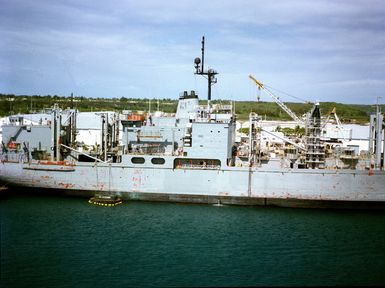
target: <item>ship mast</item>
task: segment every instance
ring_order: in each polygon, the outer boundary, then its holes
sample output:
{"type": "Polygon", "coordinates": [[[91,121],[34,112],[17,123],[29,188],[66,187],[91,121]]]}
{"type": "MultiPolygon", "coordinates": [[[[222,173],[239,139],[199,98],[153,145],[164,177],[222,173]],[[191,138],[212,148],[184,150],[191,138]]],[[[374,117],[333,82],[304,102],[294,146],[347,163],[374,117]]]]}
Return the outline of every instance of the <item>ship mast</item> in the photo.
{"type": "Polygon", "coordinates": [[[197,57],[194,61],[196,70],[195,74],[205,76],[207,76],[208,84],[208,106],[210,105],[211,97],[211,86],[216,83],[217,83],[217,77],[216,79],[215,75],[219,74],[213,69],[204,70],[204,52],[205,38],[203,35],[202,40],[202,49],[201,47],[202,54],[201,58],[197,57]]]}

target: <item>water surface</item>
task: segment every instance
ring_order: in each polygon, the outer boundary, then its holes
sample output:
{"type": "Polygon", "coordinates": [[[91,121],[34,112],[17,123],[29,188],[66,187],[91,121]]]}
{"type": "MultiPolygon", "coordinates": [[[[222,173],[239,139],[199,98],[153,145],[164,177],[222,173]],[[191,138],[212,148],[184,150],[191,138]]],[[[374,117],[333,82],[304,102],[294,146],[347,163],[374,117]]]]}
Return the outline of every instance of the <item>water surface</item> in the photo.
{"type": "Polygon", "coordinates": [[[86,199],[79,198],[17,195],[5,197],[0,200],[1,226],[1,287],[75,287],[202,286],[341,285],[385,285],[385,212],[249,207],[196,205],[142,202],[128,202],[113,208],[90,205],[86,199]]]}

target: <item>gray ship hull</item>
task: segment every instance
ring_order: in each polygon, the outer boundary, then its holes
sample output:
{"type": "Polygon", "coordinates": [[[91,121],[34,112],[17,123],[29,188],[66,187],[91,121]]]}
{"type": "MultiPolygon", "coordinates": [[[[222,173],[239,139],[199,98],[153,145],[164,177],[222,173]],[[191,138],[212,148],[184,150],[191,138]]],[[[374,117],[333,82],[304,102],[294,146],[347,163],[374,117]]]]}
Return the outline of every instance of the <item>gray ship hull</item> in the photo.
{"type": "Polygon", "coordinates": [[[246,167],[230,167],[218,170],[202,169],[182,169],[139,167],[132,167],[119,164],[91,163],[78,163],[74,165],[31,164],[4,162],[0,164],[1,181],[9,185],[37,188],[44,188],[66,194],[80,196],[92,196],[97,192],[110,192],[124,199],[158,201],[200,203],[214,203],[244,205],[267,205],[297,207],[331,207],[335,208],[352,207],[378,207],[385,203],[385,175],[383,171],[372,171],[374,172],[351,170],[303,170],[297,169],[265,170],[256,168],[250,169],[246,167]]]}
{"type": "Polygon", "coordinates": [[[3,135],[0,157],[0,181],[6,184],[47,190],[82,196],[95,196],[101,199],[115,196],[125,199],[201,203],[308,207],[377,206],[385,203],[385,130],[384,117],[379,108],[370,117],[368,151],[361,151],[353,145],[343,146],[341,141],[324,142],[324,129],[329,119],[322,120],[320,103],[315,103],[309,112],[299,119],[278,97],[272,94],[261,82],[250,76],[257,86],[273,97],[274,101],[304,129],[305,134],[286,136],[265,130],[262,126],[262,117],[251,111],[249,115],[246,137],[237,134],[237,119],[234,106],[211,102],[211,85],[216,83],[216,71],[212,69],[205,71],[203,65],[204,37],[202,43],[202,59],[195,58],[196,74],[208,76],[208,103],[202,106],[195,91],[184,91],[180,94],[175,114],[167,115],[161,111],[149,112],[125,110],[121,113],[101,111],[84,118],[76,109],[61,110],[56,103],[47,115],[42,115],[38,121],[25,121],[31,115],[12,115],[2,127],[3,135]],[[96,130],[100,132],[99,138],[88,137],[89,144],[79,140],[80,132],[96,130]],[[268,133],[272,138],[266,138],[262,132],[268,133]],[[100,124],[93,123],[96,118],[100,124]]]}

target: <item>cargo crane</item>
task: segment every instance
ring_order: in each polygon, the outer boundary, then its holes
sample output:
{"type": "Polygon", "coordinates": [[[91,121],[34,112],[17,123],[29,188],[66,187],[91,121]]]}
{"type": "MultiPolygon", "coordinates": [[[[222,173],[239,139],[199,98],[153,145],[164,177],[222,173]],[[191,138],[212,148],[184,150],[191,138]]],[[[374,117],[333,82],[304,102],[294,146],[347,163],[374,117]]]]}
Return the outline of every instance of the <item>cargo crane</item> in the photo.
{"type": "Polygon", "coordinates": [[[251,75],[249,75],[249,78],[253,81],[254,81],[257,86],[258,86],[258,90],[259,90],[263,89],[268,95],[272,97],[272,98],[288,115],[295,121],[300,125],[305,126],[305,122],[302,120],[293,112],[278,98],[280,97],[275,96],[270,90],[266,88],[264,84],[260,82],[251,75]]]}
{"type": "MultiPolygon", "coordinates": [[[[347,140],[345,136],[345,134],[344,129],[338,116],[337,115],[336,111],[336,107],[333,107],[332,111],[331,111],[322,125],[321,129],[324,130],[331,117],[335,116],[334,117],[336,122],[336,125],[341,134],[342,137],[341,138],[345,141],[347,140]]],[[[349,133],[350,135],[351,133],[351,128],[349,133]]]]}
{"type": "Polygon", "coordinates": [[[332,116],[334,116],[334,117],[336,121],[337,126],[339,129],[343,129],[342,125],[339,119],[339,118],[336,113],[336,107],[333,107],[332,111],[330,112],[322,126],[322,128],[325,128],[326,125],[329,121],[332,116]]]}

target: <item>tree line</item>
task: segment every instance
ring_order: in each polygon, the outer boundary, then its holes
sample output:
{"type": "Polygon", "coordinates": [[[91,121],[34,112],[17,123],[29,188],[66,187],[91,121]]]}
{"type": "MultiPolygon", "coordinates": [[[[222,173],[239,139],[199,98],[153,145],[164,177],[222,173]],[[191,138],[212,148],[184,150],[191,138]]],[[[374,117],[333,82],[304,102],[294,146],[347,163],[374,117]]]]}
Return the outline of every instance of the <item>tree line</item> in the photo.
{"type": "MultiPolygon", "coordinates": [[[[39,95],[24,95],[0,94],[0,116],[5,116],[15,114],[24,114],[40,112],[45,109],[50,108],[56,103],[63,109],[68,108],[75,108],[82,112],[93,111],[120,111],[124,110],[139,111],[154,111],[158,110],[168,113],[176,113],[178,99],[152,99],[128,98],[124,97],[116,98],[92,98],[81,96],[67,97],[69,96],[47,95],[43,96],[39,95]]],[[[292,120],[276,103],[272,102],[238,101],[232,101],[235,107],[237,118],[241,120],[247,120],[250,112],[255,112],[263,118],[267,120],[292,120]]],[[[371,112],[375,111],[375,107],[371,105],[344,104],[333,102],[321,102],[320,107],[322,114],[326,115],[331,112],[334,107],[336,107],[337,114],[343,123],[367,123],[371,112]]],[[[300,117],[311,109],[312,104],[298,103],[285,103],[296,115],[300,117]]],[[[229,104],[231,101],[227,100],[214,100],[213,103],[229,104]]],[[[208,100],[201,100],[200,104],[205,105],[208,100]]],[[[385,108],[385,105],[382,105],[382,112],[385,108]]]]}

